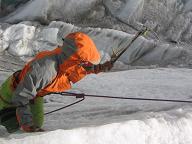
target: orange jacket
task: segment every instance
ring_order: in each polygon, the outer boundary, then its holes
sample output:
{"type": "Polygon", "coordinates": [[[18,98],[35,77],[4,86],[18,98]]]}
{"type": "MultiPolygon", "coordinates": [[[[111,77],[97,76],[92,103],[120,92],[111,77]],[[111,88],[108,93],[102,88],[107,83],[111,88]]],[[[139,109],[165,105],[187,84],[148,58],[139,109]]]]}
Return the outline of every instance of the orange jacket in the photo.
{"type": "MultiPolygon", "coordinates": [[[[24,80],[25,77],[27,73],[29,73],[32,69],[32,67],[36,69],[37,67],[33,66],[35,62],[36,64],[40,61],[46,61],[49,56],[49,58],[54,57],[64,58],[63,59],[61,63],[61,61],[56,59],[55,63],[57,63],[58,67],[57,73],[53,79],[48,84],[37,91],[37,96],[42,96],[52,92],[62,92],[71,88],[71,86],[70,82],[75,83],[80,80],[84,77],[86,76],[86,74],[93,72],[91,71],[86,71],[80,64],[85,61],[89,62],[93,64],[98,64],[100,60],[100,55],[94,43],[91,39],[90,37],[85,34],[80,32],[75,32],[77,33],[72,33],[67,36],[64,40],[63,46],[57,48],[52,51],[45,51],[41,52],[38,54],[36,56],[33,60],[26,64],[26,65],[21,72],[19,77],[20,81],[24,80]]],[[[46,62],[40,62],[43,64],[46,62]]]]}

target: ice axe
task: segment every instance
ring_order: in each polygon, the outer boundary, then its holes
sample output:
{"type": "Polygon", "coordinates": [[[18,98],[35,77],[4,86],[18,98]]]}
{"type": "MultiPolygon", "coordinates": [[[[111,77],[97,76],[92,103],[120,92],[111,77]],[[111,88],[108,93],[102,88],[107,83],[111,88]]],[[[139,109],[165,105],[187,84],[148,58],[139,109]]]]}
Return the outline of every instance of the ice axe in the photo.
{"type": "MultiPolygon", "coordinates": [[[[113,49],[113,53],[111,57],[111,60],[110,60],[113,65],[121,56],[121,55],[127,51],[127,48],[128,50],[130,46],[136,41],[139,36],[146,35],[149,31],[154,33],[152,30],[144,26],[144,28],[135,35],[131,41],[132,42],[126,43],[127,39],[126,37],[123,41],[125,41],[125,45],[121,46],[121,48],[119,48],[119,49],[116,53],[113,49]]],[[[158,39],[159,39],[157,35],[155,35],[158,39]]]]}

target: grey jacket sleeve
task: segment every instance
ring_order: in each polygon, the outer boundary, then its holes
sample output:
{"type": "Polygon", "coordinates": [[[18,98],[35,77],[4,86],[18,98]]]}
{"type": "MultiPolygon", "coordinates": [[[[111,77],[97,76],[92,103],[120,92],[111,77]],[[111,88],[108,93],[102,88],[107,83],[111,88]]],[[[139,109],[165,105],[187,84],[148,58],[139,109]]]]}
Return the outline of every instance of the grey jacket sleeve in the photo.
{"type": "Polygon", "coordinates": [[[17,117],[21,126],[33,126],[32,114],[29,106],[29,102],[35,98],[37,94],[37,92],[49,84],[53,79],[56,75],[56,71],[55,68],[50,65],[42,64],[44,65],[37,64],[35,65],[33,65],[31,71],[27,72],[26,76],[24,78],[18,85],[14,93],[13,97],[12,102],[18,106],[17,111],[17,117]]]}
{"type": "Polygon", "coordinates": [[[34,72],[28,72],[23,81],[21,81],[19,85],[17,87],[14,94],[13,99],[13,103],[17,105],[15,106],[18,106],[17,111],[17,115],[19,122],[21,126],[25,125],[29,126],[33,126],[32,114],[31,113],[29,106],[29,101],[36,97],[37,91],[37,89],[40,88],[40,85],[37,84],[40,83],[41,80],[38,80],[33,77],[37,77],[36,76],[34,72]]]}

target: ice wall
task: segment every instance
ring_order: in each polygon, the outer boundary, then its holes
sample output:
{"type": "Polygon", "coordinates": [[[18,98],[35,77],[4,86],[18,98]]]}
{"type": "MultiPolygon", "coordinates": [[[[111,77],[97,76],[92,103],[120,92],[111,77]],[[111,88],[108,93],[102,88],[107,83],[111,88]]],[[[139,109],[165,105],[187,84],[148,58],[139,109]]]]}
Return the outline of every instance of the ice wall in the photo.
{"type": "Polygon", "coordinates": [[[29,1],[30,0],[0,0],[0,18],[9,14],[14,11],[19,7],[20,7],[25,4],[25,3],[29,1]]]}
{"type": "MultiPolygon", "coordinates": [[[[28,22],[21,23],[13,25],[2,31],[2,36],[3,34],[2,41],[3,45],[2,50],[6,49],[10,54],[18,56],[32,56],[38,52],[44,50],[51,50],[58,46],[56,45],[62,44],[62,37],[64,37],[71,32],[80,31],[87,33],[94,41],[97,47],[102,54],[112,55],[113,48],[115,51],[120,47],[126,43],[129,43],[134,36],[123,32],[111,29],[91,28],[85,28],[77,27],[73,25],[62,22],[55,22],[57,21],[51,23],[47,26],[42,27],[41,25],[38,26],[32,23],[28,22]]],[[[139,37],[127,51],[119,60],[126,64],[137,65],[158,65],[165,66],[171,64],[178,66],[181,64],[187,66],[191,64],[190,52],[184,49],[184,47],[175,45],[168,43],[164,43],[157,41],[147,39],[143,37],[139,37]],[[189,59],[187,62],[187,57],[189,59]]]]}
{"type": "Polygon", "coordinates": [[[49,21],[54,20],[58,20],[58,19],[67,21],[71,21],[74,19],[78,19],[78,17],[82,17],[84,15],[95,5],[96,1],[97,0],[91,0],[87,1],[81,0],[78,1],[74,0],[69,1],[65,0],[54,0],[56,1],[48,0],[35,0],[27,3],[26,6],[17,10],[12,14],[8,16],[5,20],[6,22],[10,22],[13,23],[18,21],[29,20],[35,20],[40,21],[46,23],[49,21]]]}
{"type": "Polygon", "coordinates": [[[136,32],[133,28],[142,29],[142,25],[145,25],[151,28],[160,38],[159,42],[151,33],[148,37],[138,39],[136,43],[128,50],[126,54],[122,56],[120,60],[127,64],[140,65],[156,65],[166,66],[170,65],[191,67],[192,59],[191,53],[192,23],[191,0],[130,0],[118,0],[114,1],[110,0],[91,0],[87,1],[83,0],[78,1],[74,0],[69,1],[67,0],[54,0],[56,1],[48,0],[33,0],[35,1],[30,1],[22,7],[18,9],[13,13],[0,20],[3,22],[8,22],[15,23],[26,20],[34,22],[24,22],[14,25],[9,28],[10,30],[0,28],[0,45],[1,43],[0,52],[7,50],[9,53],[21,56],[32,56],[39,51],[47,49],[52,49],[61,43],[61,37],[66,36],[68,33],[76,31],[83,31],[90,35],[95,41],[97,46],[102,53],[105,54],[111,55],[112,48],[116,48],[120,46],[121,41],[127,37],[127,40],[130,40],[136,32]],[[18,29],[17,33],[23,36],[19,39],[13,38],[5,38],[9,35],[7,31],[11,31],[16,33],[17,29],[22,24],[24,24],[22,28],[26,33],[31,33],[30,38],[26,37],[25,34],[20,34],[18,29]],[[91,28],[91,26],[98,27],[96,28],[91,28]],[[54,22],[55,19],[58,22],[54,22]],[[66,24],[68,23],[74,23],[72,24],[66,24]]]}
{"type": "Polygon", "coordinates": [[[152,0],[118,0],[114,1],[110,0],[92,0],[86,1],[82,0],[78,1],[78,2],[74,0],[70,1],[64,0],[57,0],[53,1],[49,0],[36,0],[28,2],[25,6],[18,9],[13,13],[1,20],[14,23],[16,22],[26,20],[34,20],[39,21],[46,24],[54,20],[60,20],[73,23],[77,25],[90,26],[112,28],[128,32],[130,30],[125,23],[132,24],[130,25],[136,26],[140,23],[148,26],[153,29],[160,35],[162,35],[162,38],[171,41],[181,41],[190,42],[191,34],[191,8],[192,4],[191,0],[152,0]]]}
{"type": "Polygon", "coordinates": [[[119,0],[115,1],[111,0],[107,0],[103,1],[103,2],[107,9],[112,15],[113,16],[114,16],[119,19],[126,22],[130,22],[132,20],[140,20],[140,19],[142,15],[143,8],[144,2],[144,0],[136,0],[138,1],[133,0],[129,0],[123,1],[119,0]]]}

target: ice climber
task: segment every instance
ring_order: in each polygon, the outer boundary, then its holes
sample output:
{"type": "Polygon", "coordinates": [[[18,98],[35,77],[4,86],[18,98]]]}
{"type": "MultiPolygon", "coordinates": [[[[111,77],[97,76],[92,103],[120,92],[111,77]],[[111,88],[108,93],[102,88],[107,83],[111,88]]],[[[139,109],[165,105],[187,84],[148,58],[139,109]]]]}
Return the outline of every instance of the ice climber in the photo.
{"type": "Polygon", "coordinates": [[[71,83],[75,83],[82,79],[88,74],[93,73],[97,73],[109,70],[112,68],[112,63],[108,61],[103,64],[99,64],[100,60],[100,55],[94,43],[89,36],[81,32],[75,32],[77,33],[72,33],[65,37],[63,41],[64,41],[62,46],[59,46],[55,49],[51,51],[44,51],[37,54],[34,59],[27,63],[21,71],[17,71],[4,82],[0,88],[0,124],[4,126],[9,132],[13,132],[20,129],[26,132],[33,132],[40,131],[43,124],[44,119],[43,102],[43,96],[53,92],[62,92],[71,89],[71,83]]]}

